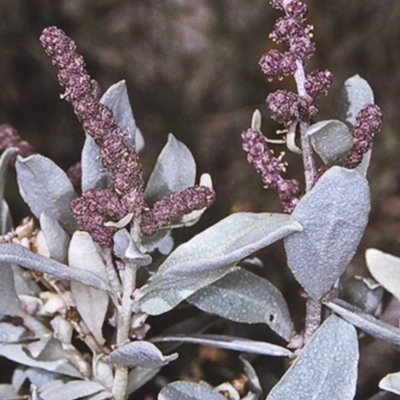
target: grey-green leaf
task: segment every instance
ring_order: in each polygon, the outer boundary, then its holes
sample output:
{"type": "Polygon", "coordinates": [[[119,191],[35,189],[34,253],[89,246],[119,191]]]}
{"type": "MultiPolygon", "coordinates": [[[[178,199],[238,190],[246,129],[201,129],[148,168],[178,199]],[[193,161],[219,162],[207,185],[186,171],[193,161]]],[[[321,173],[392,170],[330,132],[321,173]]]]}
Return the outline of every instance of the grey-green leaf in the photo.
{"type": "Polygon", "coordinates": [[[373,92],[367,81],[358,75],[354,75],[345,81],[341,94],[339,102],[338,111],[339,119],[344,122],[350,125],[354,124],[358,112],[367,105],[374,103],[374,97],[373,92]]]}
{"type": "Polygon", "coordinates": [[[297,205],[292,215],[293,219],[301,224],[303,231],[287,236],[284,241],[289,266],[296,279],[313,298],[318,300],[328,291],[344,271],[354,255],[365,229],[370,209],[370,199],[368,183],[357,171],[335,166],[327,171],[318,181],[312,190],[305,195],[297,205]]]}
{"type": "Polygon", "coordinates": [[[303,400],[330,400],[334,399],[347,400],[352,400],[355,396],[357,377],[357,367],[359,355],[356,329],[350,324],[336,316],[331,316],[320,327],[285,374],[268,395],[267,400],[286,400],[290,399],[303,400]]]}
{"type": "Polygon", "coordinates": [[[157,400],[206,400],[226,400],[226,397],[223,396],[215,391],[208,385],[204,383],[199,383],[183,381],[176,381],[165,386],[158,395],[157,400]]]}
{"type": "Polygon", "coordinates": [[[164,342],[175,342],[190,343],[207,346],[230,350],[264,355],[278,357],[293,357],[293,353],[286,348],[271,343],[258,341],[237,337],[224,335],[204,334],[191,335],[183,334],[178,334],[174,335],[162,336],[152,338],[151,341],[155,343],[164,342]]]}
{"type": "Polygon", "coordinates": [[[9,166],[10,160],[19,150],[16,148],[7,148],[2,154],[0,160],[0,234],[3,235],[9,231],[13,227],[10,224],[10,215],[8,205],[4,199],[3,200],[4,193],[7,174],[9,166]]]}
{"type": "Polygon", "coordinates": [[[351,305],[340,299],[333,299],[335,300],[323,302],[324,304],[337,314],[350,323],[359,328],[369,335],[384,342],[400,347],[400,329],[384,322],[364,312],[360,309],[351,305]]]}
{"type": "Polygon", "coordinates": [[[183,190],[195,184],[196,174],[196,165],[193,157],[190,151],[183,143],[179,141],[170,133],[167,142],[160,154],[148,182],[145,193],[147,201],[152,204],[164,197],[169,195],[174,192],[183,190]]]}
{"type": "Polygon", "coordinates": [[[101,98],[100,102],[110,108],[113,112],[117,124],[126,135],[128,147],[136,146],[136,151],[139,152],[143,146],[143,141],[140,137],[136,138],[136,135],[141,135],[136,126],[136,125],[128,95],[127,88],[125,80],[122,80],[112,85],[111,85],[101,98]]]}
{"type": "Polygon", "coordinates": [[[153,378],[160,371],[161,367],[155,368],[150,368],[136,367],[129,372],[128,379],[128,385],[127,392],[128,394],[132,393],[138,389],[153,378]]]}
{"type": "Polygon", "coordinates": [[[366,263],[369,270],[374,279],[379,282],[382,286],[399,300],[400,300],[400,258],[383,252],[376,249],[368,249],[366,252],[366,263]]]}
{"type": "Polygon", "coordinates": [[[13,271],[10,265],[0,262],[0,315],[18,315],[17,311],[21,309],[19,300],[15,289],[13,271]]]}
{"type": "Polygon", "coordinates": [[[301,230],[301,225],[285,214],[259,213],[237,213],[231,215],[207,229],[179,247],[167,258],[150,280],[148,284],[142,287],[137,294],[141,310],[151,315],[157,315],[169,311],[182,301],[200,289],[223,277],[235,263],[262,248],[290,234],[301,230]]]}
{"type": "Polygon", "coordinates": [[[63,170],[59,168],[56,164],[47,158],[40,155],[32,155],[26,158],[17,157],[16,166],[18,186],[22,197],[29,206],[35,216],[39,219],[42,212],[46,212],[48,216],[58,221],[61,225],[68,233],[72,233],[77,227],[76,223],[70,212],[70,203],[76,196],[72,185],[69,179],[63,170]]]}
{"type": "MultiPolygon", "coordinates": [[[[102,328],[107,311],[109,296],[107,292],[90,287],[77,282],[71,282],[71,291],[75,299],[77,310],[99,344],[103,345],[105,341],[102,332],[102,328]]],[[[77,231],[72,237],[68,253],[69,266],[77,272],[83,272],[90,273],[102,280],[107,282],[107,277],[106,268],[93,240],[87,232],[77,231]]]]}
{"type": "Polygon", "coordinates": [[[379,388],[384,389],[382,390],[388,391],[395,394],[400,395],[400,372],[396,372],[394,373],[390,373],[388,374],[380,380],[379,384],[379,388]]]}
{"type": "Polygon", "coordinates": [[[49,274],[59,279],[72,280],[102,290],[111,292],[110,286],[103,280],[91,273],[84,271],[77,271],[62,264],[56,261],[32,252],[23,246],[15,244],[0,244],[0,262],[3,263],[17,264],[27,269],[31,269],[40,272],[49,274]]]}
{"type": "Polygon", "coordinates": [[[216,314],[222,317],[236,322],[245,323],[265,323],[273,330],[287,341],[290,339],[293,329],[293,325],[286,302],[280,291],[267,280],[243,269],[239,268],[231,271],[222,278],[210,285],[201,289],[187,299],[187,301],[204,311],[216,314]]]}
{"type": "Polygon", "coordinates": [[[58,221],[50,217],[44,212],[40,216],[40,226],[42,230],[46,240],[47,246],[49,250],[51,257],[55,260],[62,263],[67,263],[68,245],[69,247],[70,238],[58,222],[58,221]]]}
{"type": "Polygon", "coordinates": [[[178,358],[178,354],[176,353],[166,356],[162,354],[160,350],[152,343],[145,341],[133,341],[111,352],[105,359],[108,362],[128,366],[138,366],[144,368],[159,368],[178,358]]]}
{"type": "Polygon", "coordinates": [[[104,169],[100,157],[100,150],[92,137],[86,134],[85,140],[81,156],[81,163],[82,175],[81,182],[82,192],[93,188],[101,188],[105,189],[111,187],[111,173],[104,169]]]}
{"type": "Polygon", "coordinates": [[[45,386],[39,390],[40,396],[46,399],[57,399],[70,400],[81,399],[82,397],[91,395],[99,392],[104,390],[104,387],[98,383],[89,381],[79,380],[72,380],[65,383],[58,381],[45,386]]]}
{"type": "Polygon", "coordinates": [[[342,164],[353,145],[353,137],[347,125],[339,120],[324,120],[311,125],[307,131],[307,136],[310,136],[313,148],[327,166],[338,165],[342,164]]]}

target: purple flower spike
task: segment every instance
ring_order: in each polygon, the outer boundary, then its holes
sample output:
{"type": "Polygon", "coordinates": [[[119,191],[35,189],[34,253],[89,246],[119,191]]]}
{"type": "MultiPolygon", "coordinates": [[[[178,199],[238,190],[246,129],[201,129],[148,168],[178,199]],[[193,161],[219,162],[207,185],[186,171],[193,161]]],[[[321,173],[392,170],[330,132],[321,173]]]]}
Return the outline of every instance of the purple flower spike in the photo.
{"type": "Polygon", "coordinates": [[[382,122],[382,113],[379,107],[373,103],[366,106],[357,114],[356,119],[351,131],[354,139],[354,144],[345,162],[345,167],[350,169],[355,168],[360,164],[363,158],[364,154],[372,148],[374,134],[380,130],[382,122]]]}
{"type": "Polygon", "coordinates": [[[193,186],[179,192],[176,192],[156,202],[151,210],[144,214],[141,223],[141,230],[144,235],[149,236],[153,234],[162,228],[170,225],[179,218],[186,214],[196,210],[200,210],[211,205],[215,199],[215,194],[214,190],[205,186],[193,186]]]}
{"type": "MultiPolygon", "coordinates": [[[[10,125],[6,124],[2,124],[0,127],[0,152],[8,148],[13,147],[18,148],[18,154],[23,157],[27,157],[33,153],[33,149],[29,143],[21,139],[16,129],[15,129],[10,125]]],[[[10,162],[13,166],[15,163],[16,156],[13,156],[10,162]]]]}
{"type": "Polygon", "coordinates": [[[285,170],[285,164],[283,160],[283,153],[278,157],[274,157],[272,152],[267,145],[264,136],[258,131],[251,128],[246,131],[242,132],[242,148],[248,153],[247,158],[249,163],[253,164],[256,170],[261,176],[261,178],[266,187],[271,187],[277,191],[282,203],[285,212],[291,213],[298,202],[300,195],[298,182],[295,180],[285,180],[281,175],[285,170]]]}

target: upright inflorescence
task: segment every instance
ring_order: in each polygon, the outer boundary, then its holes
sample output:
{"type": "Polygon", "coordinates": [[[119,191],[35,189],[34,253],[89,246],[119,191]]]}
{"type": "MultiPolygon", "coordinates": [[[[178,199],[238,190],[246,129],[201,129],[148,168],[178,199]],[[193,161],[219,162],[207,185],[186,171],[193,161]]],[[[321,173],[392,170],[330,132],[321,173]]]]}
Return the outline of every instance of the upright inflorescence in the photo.
{"type": "Polygon", "coordinates": [[[94,139],[100,150],[100,158],[104,168],[112,174],[112,189],[91,189],[85,192],[71,203],[71,211],[82,229],[87,230],[99,244],[109,246],[117,228],[107,222],[117,222],[127,215],[141,219],[141,230],[143,235],[153,235],[157,230],[167,226],[180,217],[194,210],[198,210],[211,205],[215,197],[215,193],[210,187],[196,186],[180,192],[174,193],[169,197],[158,202],[151,208],[146,205],[144,195],[144,186],[141,163],[133,145],[128,147],[124,132],[117,126],[112,110],[99,102],[99,94],[97,85],[92,80],[87,72],[83,57],[77,53],[75,42],[61,30],[56,27],[49,27],[44,30],[40,38],[41,43],[47,53],[58,70],[58,81],[65,89],[65,93],[61,96],[72,104],[74,111],[86,132],[94,139]]]}
{"type": "Polygon", "coordinates": [[[295,180],[285,180],[280,174],[285,171],[286,167],[283,161],[283,153],[278,157],[274,157],[273,152],[267,146],[264,136],[258,131],[254,129],[249,129],[242,134],[243,149],[248,153],[247,158],[261,176],[261,178],[266,188],[271,188],[277,190],[285,212],[291,213],[298,202],[300,194],[299,189],[299,183],[295,180]]]}
{"type": "Polygon", "coordinates": [[[355,168],[361,163],[364,155],[366,153],[372,148],[374,134],[380,130],[382,122],[382,113],[379,107],[373,103],[366,106],[357,114],[356,119],[351,131],[353,136],[354,143],[352,148],[345,161],[345,167],[350,169],[355,168]]]}

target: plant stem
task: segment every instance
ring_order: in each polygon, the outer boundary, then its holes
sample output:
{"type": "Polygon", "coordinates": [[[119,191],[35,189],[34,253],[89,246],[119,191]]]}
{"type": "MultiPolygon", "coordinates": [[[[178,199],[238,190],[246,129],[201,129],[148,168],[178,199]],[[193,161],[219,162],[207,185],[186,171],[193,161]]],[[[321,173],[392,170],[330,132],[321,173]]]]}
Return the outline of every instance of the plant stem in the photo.
{"type": "Polygon", "coordinates": [[[319,300],[315,300],[310,297],[307,297],[306,304],[306,309],[305,328],[303,338],[305,345],[309,341],[315,332],[321,324],[321,305],[319,300]]]}
{"type": "MultiPolygon", "coordinates": [[[[117,333],[117,339],[116,341],[117,347],[121,347],[129,341],[129,334],[131,322],[133,300],[132,295],[136,285],[136,276],[137,266],[133,264],[127,263],[125,266],[123,281],[123,292],[121,305],[118,312],[117,333]]],[[[115,400],[125,400],[127,395],[128,367],[119,365],[117,364],[114,377],[113,390],[112,390],[115,400]]]]}
{"type": "Polygon", "coordinates": [[[309,122],[300,122],[300,132],[302,153],[305,179],[306,192],[311,190],[315,182],[317,173],[316,172],[316,168],[315,161],[313,155],[313,151],[310,138],[305,135],[309,126],[309,122]]]}

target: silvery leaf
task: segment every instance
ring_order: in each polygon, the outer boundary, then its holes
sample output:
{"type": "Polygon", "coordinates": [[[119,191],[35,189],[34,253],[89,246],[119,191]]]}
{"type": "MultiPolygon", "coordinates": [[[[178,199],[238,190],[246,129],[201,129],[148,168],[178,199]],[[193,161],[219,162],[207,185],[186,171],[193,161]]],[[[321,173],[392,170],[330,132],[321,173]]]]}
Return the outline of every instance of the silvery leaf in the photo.
{"type": "Polygon", "coordinates": [[[169,134],[167,143],[161,152],[148,182],[145,193],[147,201],[152,204],[164,197],[169,195],[174,192],[183,190],[195,184],[196,169],[196,165],[193,157],[190,151],[183,143],[179,141],[171,134],[169,134]]]}
{"type": "Polygon", "coordinates": [[[119,364],[127,366],[137,366],[145,368],[159,368],[178,358],[178,354],[174,353],[165,357],[158,348],[152,343],[145,341],[133,341],[113,351],[106,357],[106,361],[115,364],[119,364]]]}
{"type": "Polygon", "coordinates": [[[263,390],[256,372],[252,365],[251,364],[245,357],[245,355],[240,355],[239,358],[243,364],[243,368],[244,372],[249,380],[248,385],[249,385],[249,389],[257,395],[257,400],[261,394],[263,390]]]}
{"type": "Polygon", "coordinates": [[[104,400],[112,398],[112,393],[105,391],[98,393],[93,395],[86,398],[84,399],[87,400],[104,400]]]}
{"type": "MultiPolygon", "coordinates": [[[[90,287],[77,282],[71,282],[71,291],[75,299],[77,310],[99,344],[103,344],[105,340],[102,333],[102,328],[107,311],[109,297],[107,292],[90,287]]],[[[105,281],[107,280],[106,268],[91,237],[87,232],[78,231],[72,236],[68,254],[69,264],[70,268],[79,271],[88,272],[96,276],[105,281]]]]}
{"type": "Polygon", "coordinates": [[[342,286],[340,292],[340,298],[353,305],[360,308],[368,314],[374,314],[378,310],[381,305],[384,291],[383,287],[379,285],[376,281],[369,277],[353,276],[345,281],[342,286]]]}
{"type": "Polygon", "coordinates": [[[30,392],[31,396],[30,400],[45,400],[38,394],[37,387],[33,384],[31,384],[30,387],[30,392]]]}
{"type": "Polygon", "coordinates": [[[72,380],[65,383],[58,381],[45,386],[39,390],[39,395],[45,399],[57,399],[70,400],[81,399],[82,397],[91,395],[104,390],[103,386],[95,382],[80,380],[72,380]]]}
{"type": "Polygon", "coordinates": [[[142,311],[152,315],[157,315],[169,311],[182,301],[200,289],[223,277],[235,263],[262,248],[294,232],[301,230],[301,225],[293,220],[286,214],[257,213],[237,213],[231,215],[197,235],[174,250],[150,279],[148,284],[144,286],[138,291],[136,298],[142,311]]]}
{"type": "Polygon", "coordinates": [[[379,384],[379,388],[390,392],[395,394],[400,395],[400,372],[396,372],[394,373],[390,373],[388,374],[380,380],[379,384]]]}
{"type": "Polygon", "coordinates": [[[0,160],[0,234],[3,235],[9,231],[12,227],[12,223],[7,202],[3,199],[5,186],[10,160],[19,150],[16,148],[7,148],[2,154],[0,160]]]}
{"type": "Polygon", "coordinates": [[[40,216],[40,226],[43,232],[51,257],[52,258],[57,261],[65,264],[67,263],[68,245],[69,247],[70,238],[58,222],[58,221],[50,217],[44,212],[40,216]]]}
{"type": "Polygon", "coordinates": [[[13,271],[10,265],[0,262],[0,315],[18,315],[18,311],[22,309],[21,308],[19,300],[16,291],[15,291],[13,271]]]}
{"type": "Polygon", "coordinates": [[[35,216],[39,219],[42,212],[46,212],[48,216],[58,221],[61,225],[68,233],[72,233],[77,227],[76,223],[70,212],[70,203],[76,196],[72,185],[65,172],[49,159],[40,155],[32,155],[26,158],[17,157],[16,166],[18,184],[20,193],[25,202],[27,203],[35,216]]]}
{"type": "Polygon", "coordinates": [[[91,136],[86,134],[81,156],[81,167],[82,171],[81,186],[83,192],[90,189],[97,188],[105,189],[111,187],[111,173],[104,169],[100,157],[100,150],[91,136]]]}
{"type": "Polygon", "coordinates": [[[14,399],[18,397],[17,392],[12,385],[8,384],[0,384],[0,398],[4,400],[10,399],[14,399]]]}
{"type": "Polygon", "coordinates": [[[4,357],[18,364],[40,369],[68,376],[81,378],[81,374],[73,366],[69,364],[64,354],[61,350],[57,351],[57,348],[53,345],[46,353],[42,352],[41,357],[46,358],[46,360],[36,359],[30,356],[30,354],[25,350],[23,345],[19,344],[11,344],[24,338],[25,330],[23,327],[14,327],[12,324],[0,323],[1,340],[0,347],[0,356],[4,357]]]}
{"type": "Polygon", "coordinates": [[[374,279],[382,285],[386,290],[392,294],[400,301],[400,258],[394,256],[375,249],[368,249],[366,252],[366,263],[369,270],[374,279]]]}
{"type": "Polygon", "coordinates": [[[58,375],[49,371],[41,370],[43,369],[33,368],[27,368],[24,372],[29,381],[39,388],[56,380],[61,380],[62,375],[58,375]]]}
{"type": "Polygon", "coordinates": [[[167,385],[162,389],[158,395],[157,400],[206,400],[226,400],[226,397],[223,396],[215,391],[208,385],[204,383],[199,383],[183,381],[177,381],[167,385]]]}
{"type": "Polygon", "coordinates": [[[8,204],[4,199],[1,201],[0,218],[0,234],[3,235],[12,230],[13,226],[13,223],[11,215],[8,204]]]}
{"type": "Polygon", "coordinates": [[[292,214],[292,219],[301,224],[303,231],[295,233],[286,237],[284,242],[289,266],[298,282],[302,285],[309,295],[316,300],[320,299],[332,286],[344,271],[354,255],[365,229],[370,209],[370,200],[368,182],[356,171],[334,166],[327,171],[317,182],[313,189],[300,200],[292,214]]]}
{"type": "Polygon", "coordinates": [[[155,376],[157,375],[161,368],[160,367],[156,368],[150,368],[136,367],[130,371],[128,377],[128,385],[127,392],[129,395],[141,387],[155,376]]]}
{"type": "Polygon", "coordinates": [[[307,131],[307,136],[311,137],[312,146],[316,152],[327,166],[338,165],[342,164],[353,145],[353,137],[347,125],[339,120],[324,120],[316,123],[310,126],[307,131]]]}
{"type": "Polygon", "coordinates": [[[364,312],[360,309],[349,304],[339,299],[335,299],[331,301],[327,301],[323,303],[334,312],[350,323],[362,330],[369,335],[384,342],[400,347],[400,329],[384,322],[364,312]]]}
{"type": "Polygon", "coordinates": [[[224,335],[204,334],[193,335],[179,334],[174,335],[164,336],[151,338],[151,341],[155,343],[168,342],[175,342],[190,343],[236,351],[259,354],[277,357],[293,357],[293,353],[286,348],[274,344],[237,337],[224,335]]]}
{"type": "Polygon", "coordinates": [[[32,252],[23,246],[15,244],[0,244],[0,263],[4,263],[17,264],[24,268],[33,270],[51,275],[61,280],[70,280],[102,290],[111,292],[110,286],[103,280],[91,273],[84,271],[77,271],[62,264],[56,261],[32,252]]]}
{"type": "Polygon", "coordinates": [[[18,154],[18,148],[11,147],[6,149],[5,149],[1,155],[0,160],[0,199],[3,199],[5,187],[5,184],[7,176],[10,160],[17,152],[18,154]]]}
{"type": "Polygon", "coordinates": [[[111,85],[101,98],[99,102],[110,108],[113,112],[116,121],[121,130],[126,134],[128,147],[136,146],[136,151],[139,152],[142,148],[144,143],[142,138],[135,138],[137,133],[141,137],[141,132],[138,132],[129,99],[125,80],[121,80],[115,84],[111,85]]]}
{"type": "Polygon", "coordinates": [[[367,105],[374,103],[374,97],[373,92],[367,81],[357,74],[347,79],[344,84],[339,101],[338,111],[339,119],[347,124],[352,125],[355,123],[356,117],[360,110],[367,105]]]}
{"type": "Polygon", "coordinates": [[[278,289],[265,279],[243,269],[239,268],[231,271],[222,278],[210,285],[201,289],[187,299],[187,301],[204,311],[218,315],[222,317],[236,322],[245,323],[264,323],[286,340],[290,339],[293,329],[293,325],[286,302],[284,298],[278,289]]]}
{"type": "Polygon", "coordinates": [[[357,366],[359,356],[357,334],[355,328],[345,321],[335,316],[330,316],[321,326],[302,350],[300,354],[278,383],[273,387],[266,400],[285,400],[289,399],[304,400],[316,399],[321,400],[330,400],[334,399],[347,400],[352,400],[355,394],[357,379],[357,366]]]}
{"type": "Polygon", "coordinates": [[[151,256],[140,251],[134,242],[126,229],[121,229],[116,232],[114,236],[114,246],[113,250],[115,255],[125,262],[134,264],[138,266],[144,266],[149,265],[152,261],[151,256]]]}

